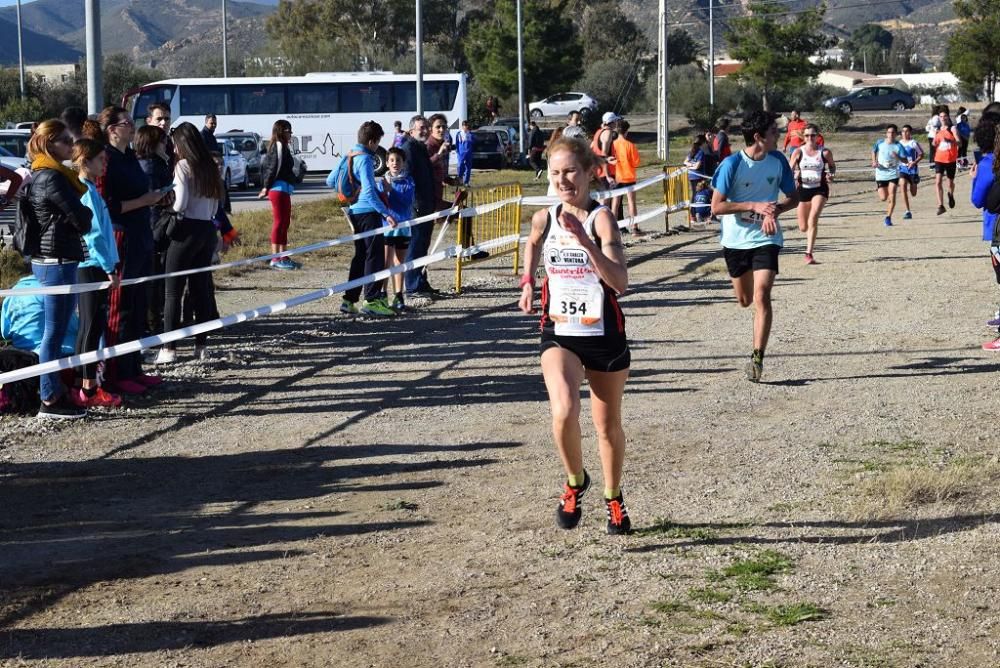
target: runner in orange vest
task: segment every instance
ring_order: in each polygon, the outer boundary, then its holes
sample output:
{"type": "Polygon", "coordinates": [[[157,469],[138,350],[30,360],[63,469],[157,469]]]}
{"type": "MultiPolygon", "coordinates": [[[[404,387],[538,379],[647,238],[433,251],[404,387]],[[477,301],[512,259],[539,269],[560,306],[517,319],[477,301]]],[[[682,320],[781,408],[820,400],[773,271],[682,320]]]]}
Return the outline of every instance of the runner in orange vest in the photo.
{"type": "Polygon", "coordinates": [[[942,110],[939,114],[941,126],[933,138],[934,155],[935,183],[938,207],[937,212],[938,216],[946,212],[943,201],[943,181],[946,176],[949,182],[948,189],[948,207],[953,209],[955,205],[954,190],[959,148],[959,139],[949,115],[947,111],[942,110]]]}

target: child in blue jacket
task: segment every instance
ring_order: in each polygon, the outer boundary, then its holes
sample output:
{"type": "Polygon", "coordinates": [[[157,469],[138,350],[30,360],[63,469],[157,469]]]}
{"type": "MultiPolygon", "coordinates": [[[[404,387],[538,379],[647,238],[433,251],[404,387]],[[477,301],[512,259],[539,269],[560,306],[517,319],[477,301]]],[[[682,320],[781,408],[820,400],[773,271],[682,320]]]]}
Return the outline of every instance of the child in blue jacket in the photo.
{"type": "MultiPolygon", "coordinates": [[[[389,208],[396,222],[400,224],[413,218],[415,199],[415,183],[406,170],[404,151],[397,147],[389,148],[387,159],[387,172],[384,180],[378,182],[380,191],[386,195],[389,208]]],[[[385,268],[391,268],[404,262],[411,235],[411,227],[396,227],[385,231],[385,268]]],[[[403,272],[392,275],[387,282],[387,288],[391,285],[394,295],[391,308],[399,313],[405,309],[403,294],[403,272]]]]}
{"type": "Polygon", "coordinates": [[[462,121],[461,129],[456,135],[456,144],[458,163],[458,180],[464,185],[470,185],[472,169],[473,137],[468,121],[462,121]]]}

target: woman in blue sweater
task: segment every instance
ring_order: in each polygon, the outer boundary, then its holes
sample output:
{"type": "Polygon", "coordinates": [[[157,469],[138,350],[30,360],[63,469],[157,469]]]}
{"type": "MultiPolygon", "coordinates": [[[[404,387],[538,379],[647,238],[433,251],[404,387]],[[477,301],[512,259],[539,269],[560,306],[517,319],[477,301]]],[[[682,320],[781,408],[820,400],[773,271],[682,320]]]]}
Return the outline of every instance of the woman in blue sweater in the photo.
{"type": "MultiPolygon", "coordinates": [[[[997,282],[1000,283],[1000,231],[997,224],[999,216],[986,209],[988,195],[995,181],[998,177],[997,173],[1000,163],[996,154],[996,134],[1000,121],[1000,115],[992,113],[984,113],[975,131],[974,138],[982,154],[982,158],[974,168],[974,177],[971,195],[972,204],[983,211],[982,239],[990,244],[991,260],[997,282]]],[[[998,336],[993,340],[983,344],[983,350],[1000,351],[1000,308],[994,318],[986,323],[992,327],[998,327],[998,336]]]]}
{"type": "MultiPolygon", "coordinates": [[[[91,229],[82,236],[87,252],[87,258],[78,265],[77,277],[79,284],[111,281],[112,287],[118,288],[119,279],[116,269],[119,259],[111,219],[106,204],[97,189],[96,182],[105,172],[106,156],[104,144],[92,139],[78,139],[73,146],[73,163],[77,168],[80,179],[87,189],[80,200],[92,213],[91,229]]],[[[78,294],[80,324],[77,335],[75,353],[80,354],[97,350],[105,333],[107,322],[108,292],[102,289],[78,294]]],[[[70,400],[82,408],[101,407],[118,407],[123,403],[120,395],[107,392],[98,384],[97,364],[93,363],[77,368],[77,384],[70,392],[70,400]]]]}
{"type": "MultiPolygon", "coordinates": [[[[374,121],[365,121],[358,130],[358,142],[345,159],[350,160],[350,168],[360,191],[357,201],[348,208],[347,217],[355,234],[380,229],[384,221],[391,228],[396,228],[396,220],[378,191],[374,174],[372,158],[384,134],[382,127],[374,121]]],[[[385,269],[384,238],[381,233],[355,241],[355,253],[350,266],[348,281],[379,272],[385,269]]],[[[345,313],[358,313],[378,317],[392,316],[396,314],[382,295],[382,282],[373,282],[364,286],[364,301],[359,311],[357,304],[362,290],[361,286],[347,289],[340,309],[345,313]]]]}

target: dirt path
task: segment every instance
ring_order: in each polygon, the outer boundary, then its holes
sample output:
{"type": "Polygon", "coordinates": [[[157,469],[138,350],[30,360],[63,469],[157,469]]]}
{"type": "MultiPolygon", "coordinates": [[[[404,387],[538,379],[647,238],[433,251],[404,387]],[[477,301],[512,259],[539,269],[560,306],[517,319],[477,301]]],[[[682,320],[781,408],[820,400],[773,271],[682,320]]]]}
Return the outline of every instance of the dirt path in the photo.
{"type": "MultiPolygon", "coordinates": [[[[623,302],[633,346],[633,371],[627,390],[626,497],[639,534],[618,540],[605,535],[596,493],[587,498],[581,527],[564,533],[552,521],[561,476],[550,438],[534,320],[514,313],[515,283],[495,266],[470,271],[469,292],[390,323],[351,321],[335,315],[332,300],[233,329],[212,341],[222,358],[208,364],[180,364],[166,388],[130,409],[61,428],[40,429],[32,420],[1,419],[0,664],[16,666],[987,666],[1000,664],[1000,569],[995,422],[998,358],[978,349],[998,300],[976,214],[967,205],[935,218],[930,192],[923,192],[915,221],[884,229],[873,195],[841,196],[823,220],[815,267],[801,264],[802,235],[790,231],[775,294],[775,326],[762,385],[748,385],[740,369],[749,352],[751,314],[735,307],[717,243],[709,233],[662,237],[630,248],[632,290],[623,302]]],[[[309,269],[296,274],[254,272],[219,292],[222,311],[256,305],[337,281],[340,275],[309,269]]],[[[588,468],[598,469],[589,429],[588,468]]],[[[967,201],[968,179],[961,181],[959,202],[967,201]]]]}

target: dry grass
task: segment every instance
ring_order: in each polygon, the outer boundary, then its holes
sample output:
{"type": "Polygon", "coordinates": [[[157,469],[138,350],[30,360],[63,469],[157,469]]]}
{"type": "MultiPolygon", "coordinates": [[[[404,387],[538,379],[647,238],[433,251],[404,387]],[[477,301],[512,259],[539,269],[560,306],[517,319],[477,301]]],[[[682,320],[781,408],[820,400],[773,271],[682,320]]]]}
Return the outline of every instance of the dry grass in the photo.
{"type": "Polygon", "coordinates": [[[854,517],[859,520],[888,519],[922,506],[960,501],[972,507],[977,497],[994,496],[997,482],[1000,482],[1000,459],[985,462],[956,461],[942,466],[908,465],[892,468],[862,480],[861,487],[862,494],[853,510],[854,517]]]}

